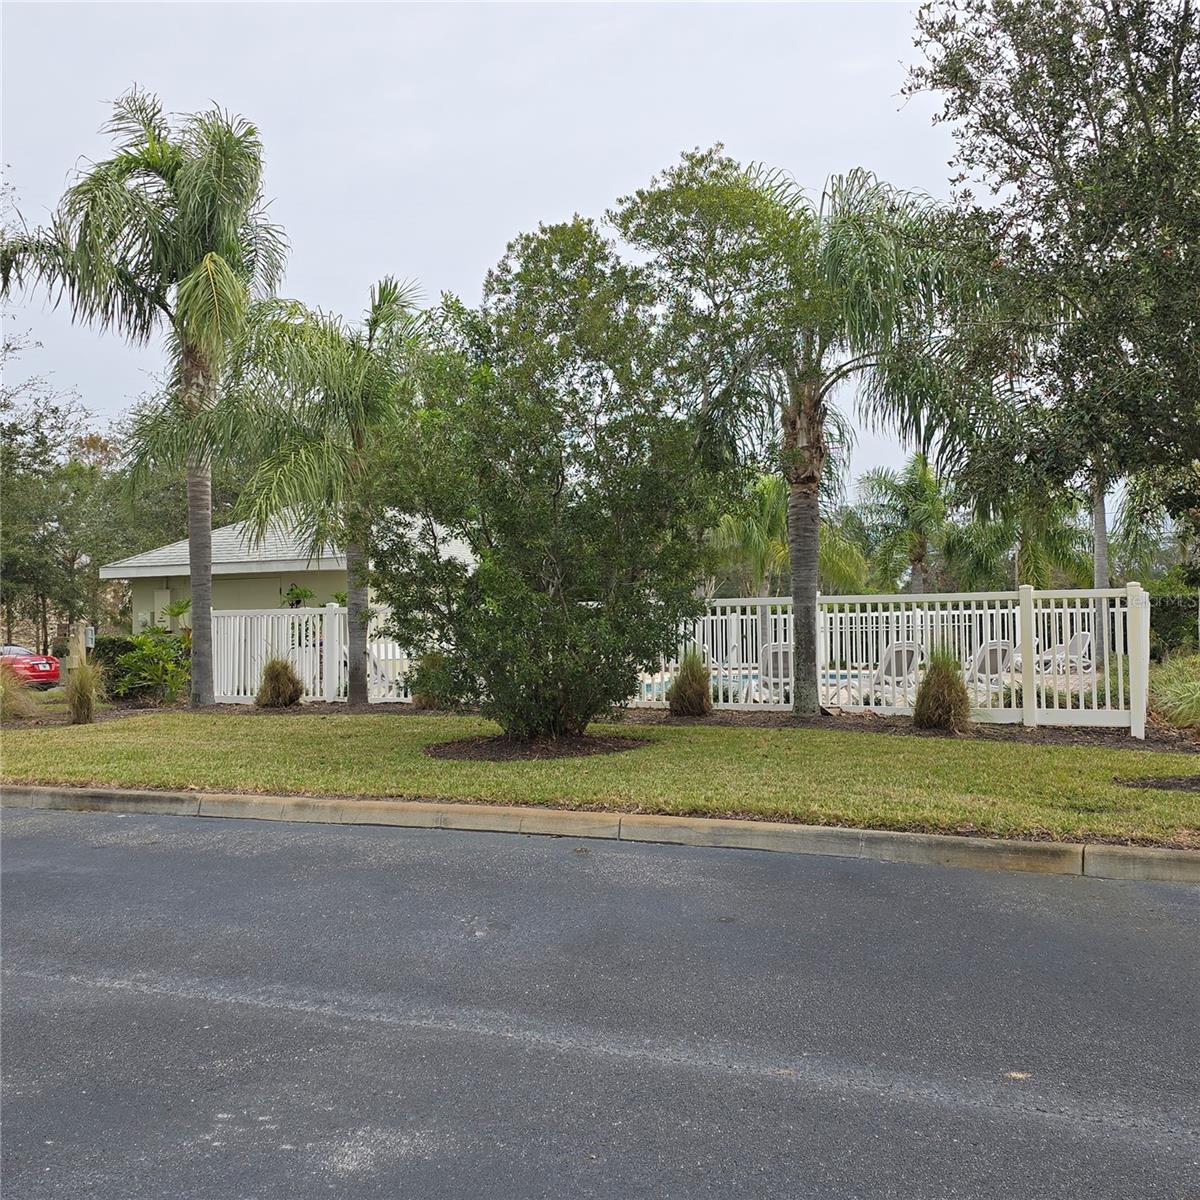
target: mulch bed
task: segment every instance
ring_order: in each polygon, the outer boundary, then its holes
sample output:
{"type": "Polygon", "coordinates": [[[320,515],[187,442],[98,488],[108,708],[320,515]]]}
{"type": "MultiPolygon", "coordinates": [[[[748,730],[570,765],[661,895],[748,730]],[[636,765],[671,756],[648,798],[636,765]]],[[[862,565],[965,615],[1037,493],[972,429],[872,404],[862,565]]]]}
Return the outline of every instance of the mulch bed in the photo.
{"type": "Polygon", "coordinates": [[[826,712],[811,718],[799,718],[787,712],[720,710],[701,718],[673,717],[667,709],[626,709],[622,719],[630,724],[669,726],[718,726],[809,729],[966,740],[983,740],[1020,743],[1193,753],[1200,753],[1200,732],[1148,724],[1145,741],[1134,741],[1125,729],[1115,728],[1044,726],[1027,728],[1018,724],[972,723],[968,730],[959,734],[916,728],[909,717],[868,713],[826,712]]]}
{"type": "Polygon", "coordinates": [[[582,757],[629,751],[647,745],[647,738],[585,735],[579,736],[523,740],[501,736],[478,736],[438,743],[424,747],[424,752],[434,758],[473,761],[532,761],[582,757]]]}
{"type": "Polygon", "coordinates": [[[1200,775],[1183,776],[1115,778],[1114,782],[1131,788],[1174,790],[1200,793],[1200,775]]]}

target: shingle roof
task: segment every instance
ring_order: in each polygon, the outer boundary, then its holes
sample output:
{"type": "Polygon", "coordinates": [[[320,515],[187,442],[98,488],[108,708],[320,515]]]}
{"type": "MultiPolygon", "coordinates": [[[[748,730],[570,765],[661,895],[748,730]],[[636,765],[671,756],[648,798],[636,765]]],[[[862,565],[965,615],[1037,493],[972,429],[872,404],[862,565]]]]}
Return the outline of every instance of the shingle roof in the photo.
{"type": "MultiPolygon", "coordinates": [[[[311,560],[305,540],[297,531],[281,525],[270,528],[257,541],[251,536],[249,522],[238,522],[212,531],[212,558],[214,574],[260,573],[285,568],[296,569],[345,570],[345,558],[341,551],[328,548],[311,560]]],[[[172,575],[188,573],[188,540],[184,539],[102,566],[99,573],[102,579],[120,579],[151,575],[172,575]]]]}

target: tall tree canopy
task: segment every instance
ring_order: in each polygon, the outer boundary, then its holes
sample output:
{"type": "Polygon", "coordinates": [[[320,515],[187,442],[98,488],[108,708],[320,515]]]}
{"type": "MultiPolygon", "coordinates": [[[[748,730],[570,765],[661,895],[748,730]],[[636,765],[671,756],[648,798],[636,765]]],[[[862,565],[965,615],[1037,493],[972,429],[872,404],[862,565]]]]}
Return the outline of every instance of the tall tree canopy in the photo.
{"type": "Polygon", "coordinates": [[[387,276],[372,288],[362,322],[355,327],[333,315],[310,311],[293,302],[266,302],[247,324],[247,337],[239,347],[234,380],[219,404],[199,423],[190,423],[201,444],[247,449],[256,463],[238,503],[238,514],[249,518],[260,535],[280,519],[305,535],[311,555],[333,546],[343,548],[347,564],[348,700],[353,704],[368,703],[368,573],[372,534],[372,478],[400,433],[412,394],[411,375],[421,331],[416,288],[387,276]]]}
{"type": "Polygon", "coordinates": [[[935,0],[919,10],[917,43],[925,60],[910,71],[909,90],[937,92],[956,141],[958,198],[1024,315],[1003,331],[1017,336],[1011,350],[1023,376],[1021,437],[1011,453],[1060,483],[1082,475],[1093,494],[1097,584],[1107,583],[1107,540],[1103,502],[1106,488],[1136,469],[1168,470],[1181,482],[1171,497],[1177,513],[1199,505],[1192,466],[1200,456],[1200,26],[1193,0],[935,0]]]}

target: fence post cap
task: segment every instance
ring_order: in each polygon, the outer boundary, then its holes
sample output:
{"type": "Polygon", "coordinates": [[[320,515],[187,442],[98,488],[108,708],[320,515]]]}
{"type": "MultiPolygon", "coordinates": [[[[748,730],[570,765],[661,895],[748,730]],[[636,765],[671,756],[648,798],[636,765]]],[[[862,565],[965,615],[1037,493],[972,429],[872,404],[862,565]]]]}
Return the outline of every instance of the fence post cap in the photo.
{"type": "Polygon", "coordinates": [[[1130,603],[1140,605],[1149,605],[1149,600],[1148,593],[1141,583],[1136,581],[1130,581],[1126,586],[1126,590],[1130,603]]]}

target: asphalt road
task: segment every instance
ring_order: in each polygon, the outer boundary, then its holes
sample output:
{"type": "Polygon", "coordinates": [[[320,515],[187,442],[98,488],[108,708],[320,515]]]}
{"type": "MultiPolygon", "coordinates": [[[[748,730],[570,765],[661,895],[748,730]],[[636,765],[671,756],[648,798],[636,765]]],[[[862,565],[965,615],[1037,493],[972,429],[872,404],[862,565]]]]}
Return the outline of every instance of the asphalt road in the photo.
{"type": "Polygon", "coordinates": [[[3,1187],[5,1200],[309,1198],[760,1197],[1186,1198],[1200,1196],[1200,889],[729,851],[486,834],[7,810],[3,818],[3,1187]]]}

